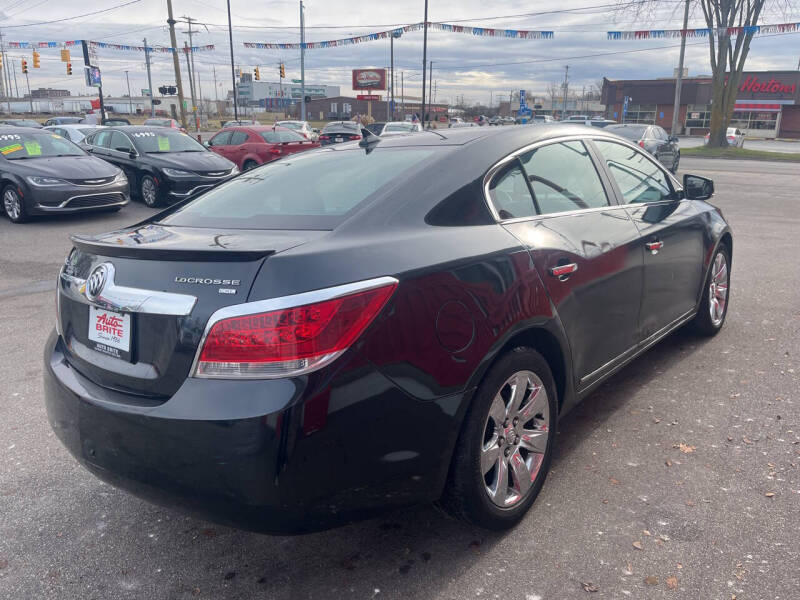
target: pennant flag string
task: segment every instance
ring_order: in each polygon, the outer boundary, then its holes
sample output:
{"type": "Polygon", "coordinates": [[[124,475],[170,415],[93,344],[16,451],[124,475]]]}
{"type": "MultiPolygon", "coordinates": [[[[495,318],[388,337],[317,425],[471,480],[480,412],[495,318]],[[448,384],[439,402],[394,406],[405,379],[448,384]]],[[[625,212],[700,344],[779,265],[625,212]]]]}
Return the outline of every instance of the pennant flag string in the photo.
{"type": "MultiPolygon", "coordinates": [[[[432,23],[428,22],[429,30],[468,34],[473,36],[525,39],[551,39],[555,36],[553,31],[537,31],[472,27],[442,23],[432,23]]],[[[389,30],[335,40],[308,42],[304,44],[305,49],[317,49],[344,46],[393,37],[405,33],[422,30],[425,25],[421,22],[389,30]]],[[[278,43],[244,42],[245,48],[292,50],[301,49],[302,43],[278,43]]]]}
{"type": "Polygon", "coordinates": [[[790,23],[720,28],[712,29],[708,28],[663,30],[642,30],[620,31],[607,31],[607,40],[629,40],[671,38],[703,38],[713,34],[718,37],[733,37],[743,34],[760,35],[782,33],[790,33],[800,31],[800,22],[790,23]]]}
{"type": "MultiPolygon", "coordinates": [[[[18,42],[12,41],[7,43],[9,48],[18,49],[68,48],[81,44],[81,40],[71,40],[58,42],[54,41],[38,42],[18,42]]],[[[108,49],[122,51],[135,51],[144,52],[146,47],[142,46],[109,43],[103,42],[89,41],[90,46],[101,49],[108,49]]],[[[216,47],[212,44],[207,45],[179,48],[179,51],[186,53],[187,51],[192,52],[213,51],[216,47]]],[[[175,50],[171,47],[153,46],[148,46],[146,51],[158,53],[171,53],[175,50]]]]}

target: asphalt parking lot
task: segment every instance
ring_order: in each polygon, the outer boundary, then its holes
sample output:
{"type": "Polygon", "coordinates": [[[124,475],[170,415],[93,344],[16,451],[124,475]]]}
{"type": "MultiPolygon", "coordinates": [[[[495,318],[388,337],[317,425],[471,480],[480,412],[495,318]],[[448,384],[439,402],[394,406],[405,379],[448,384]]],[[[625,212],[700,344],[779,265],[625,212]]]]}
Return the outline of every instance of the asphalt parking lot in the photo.
{"type": "Polygon", "coordinates": [[[235,531],[148,504],[99,482],[77,465],[50,431],[42,401],[42,346],[54,323],[53,279],[69,248],[68,233],[101,231],[139,220],[152,211],[135,202],[118,213],[43,220],[17,226],[0,217],[0,590],[0,599],[233,598],[307,599],[376,598],[546,600],[581,598],[671,598],[709,600],[796,599],[800,593],[800,261],[798,255],[800,170],[796,164],[684,159],[680,170],[714,178],[717,191],[714,201],[733,225],[734,237],[731,303],[726,326],[714,340],[699,339],[681,330],[613,377],[560,423],[553,469],[533,509],[516,529],[502,536],[463,526],[429,506],[412,508],[386,517],[302,537],[270,537],[235,531]]]}

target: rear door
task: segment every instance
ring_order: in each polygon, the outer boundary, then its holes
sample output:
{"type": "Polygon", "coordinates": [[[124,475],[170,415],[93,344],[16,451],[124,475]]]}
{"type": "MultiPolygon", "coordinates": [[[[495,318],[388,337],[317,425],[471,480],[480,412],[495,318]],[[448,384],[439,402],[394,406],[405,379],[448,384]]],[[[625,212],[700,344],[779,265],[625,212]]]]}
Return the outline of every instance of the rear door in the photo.
{"type": "Polygon", "coordinates": [[[233,131],[229,143],[229,151],[230,155],[228,158],[239,166],[241,167],[244,157],[247,151],[246,145],[249,137],[248,131],[238,129],[233,131]]]}
{"type": "Polygon", "coordinates": [[[705,226],[701,214],[690,200],[681,199],[682,194],[673,187],[673,182],[664,169],[645,153],[631,146],[608,140],[594,140],[594,145],[606,165],[620,203],[626,207],[626,211],[635,222],[640,234],[640,241],[644,256],[644,284],[640,322],[640,328],[643,339],[653,334],[695,310],[703,275],[704,245],[705,226]]]}
{"type": "Polygon", "coordinates": [[[577,140],[544,145],[523,154],[493,180],[490,194],[505,227],[528,247],[534,262],[569,338],[575,372],[582,389],[604,373],[612,361],[633,347],[637,338],[637,327],[642,280],[642,260],[638,231],[624,208],[608,201],[613,196],[603,175],[599,173],[584,142],[577,140]]]}

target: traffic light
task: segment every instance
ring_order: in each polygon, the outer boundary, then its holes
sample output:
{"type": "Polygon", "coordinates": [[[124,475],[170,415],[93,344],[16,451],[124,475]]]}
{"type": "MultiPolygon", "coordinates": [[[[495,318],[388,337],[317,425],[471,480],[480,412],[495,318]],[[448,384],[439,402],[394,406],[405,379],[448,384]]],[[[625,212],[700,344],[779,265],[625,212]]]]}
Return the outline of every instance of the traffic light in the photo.
{"type": "Polygon", "coordinates": [[[71,62],[67,62],[66,65],[66,74],[68,75],[72,75],[72,66],[71,62]]]}
{"type": "Polygon", "coordinates": [[[285,68],[283,63],[280,63],[280,78],[285,78],[285,68]]]}
{"type": "Polygon", "coordinates": [[[260,72],[259,67],[255,67],[254,70],[254,79],[256,80],[260,80],[260,72]]]}
{"type": "Polygon", "coordinates": [[[163,95],[167,95],[167,87],[165,86],[160,86],[158,89],[159,93],[163,96],[163,95]]]}
{"type": "Polygon", "coordinates": [[[33,68],[40,68],[40,53],[36,51],[33,51],[33,68]]]}
{"type": "Polygon", "coordinates": [[[28,74],[28,65],[27,60],[23,58],[21,62],[22,66],[22,73],[24,74],[28,74]]]}

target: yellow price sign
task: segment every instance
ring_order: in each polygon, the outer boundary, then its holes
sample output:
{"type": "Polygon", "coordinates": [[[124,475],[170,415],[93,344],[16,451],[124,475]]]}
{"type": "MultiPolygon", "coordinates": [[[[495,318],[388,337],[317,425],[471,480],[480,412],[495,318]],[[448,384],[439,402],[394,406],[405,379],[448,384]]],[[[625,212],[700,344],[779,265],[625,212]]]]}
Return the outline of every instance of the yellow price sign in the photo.
{"type": "Polygon", "coordinates": [[[159,151],[166,152],[170,151],[170,143],[167,137],[158,136],[158,147],[159,151]]]}

